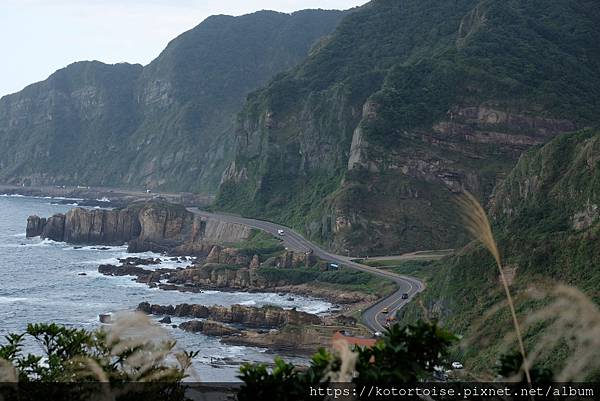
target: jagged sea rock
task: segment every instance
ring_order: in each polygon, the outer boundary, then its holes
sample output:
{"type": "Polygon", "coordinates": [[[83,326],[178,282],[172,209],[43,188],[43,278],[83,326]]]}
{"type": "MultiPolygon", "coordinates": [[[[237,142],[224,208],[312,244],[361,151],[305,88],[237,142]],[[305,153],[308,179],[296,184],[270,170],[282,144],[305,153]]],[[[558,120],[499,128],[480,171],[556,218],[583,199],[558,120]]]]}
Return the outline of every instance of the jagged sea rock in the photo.
{"type": "Polygon", "coordinates": [[[321,324],[322,322],[320,317],[316,315],[291,309],[285,309],[273,306],[264,306],[260,308],[242,305],[233,305],[229,307],[221,306],[210,306],[182,304],[175,307],[171,305],[166,306],[158,305],[152,305],[146,302],[139,304],[137,310],[150,314],[200,318],[208,319],[222,323],[237,324],[247,327],[254,328],[276,328],[284,326],[286,324],[296,324],[300,325],[321,324]]]}
{"type": "Polygon", "coordinates": [[[193,320],[179,324],[179,328],[183,330],[190,332],[200,332],[206,335],[213,336],[228,336],[241,333],[239,332],[241,331],[236,329],[220,323],[208,320],[204,321],[193,320]]]}
{"type": "MultiPolygon", "coordinates": [[[[150,201],[145,203],[135,203],[126,208],[108,210],[75,208],[64,214],[57,214],[46,219],[38,216],[29,216],[27,223],[26,234],[28,238],[39,236],[57,241],[63,241],[75,244],[108,245],[121,245],[127,243],[129,252],[142,252],[146,251],[182,253],[200,255],[206,255],[214,244],[240,242],[249,236],[250,228],[238,224],[223,222],[215,219],[205,218],[195,215],[183,206],[160,201],[150,201]]],[[[248,257],[232,249],[226,249],[222,259],[230,263],[249,263],[248,257]]]]}
{"type": "Polygon", "coordinates": [[[46,223],[46,219],[40,217],[36,215],[28,216],[26,230],[26,238],[30,238],[42,235],[44,227],[46,223]]]}

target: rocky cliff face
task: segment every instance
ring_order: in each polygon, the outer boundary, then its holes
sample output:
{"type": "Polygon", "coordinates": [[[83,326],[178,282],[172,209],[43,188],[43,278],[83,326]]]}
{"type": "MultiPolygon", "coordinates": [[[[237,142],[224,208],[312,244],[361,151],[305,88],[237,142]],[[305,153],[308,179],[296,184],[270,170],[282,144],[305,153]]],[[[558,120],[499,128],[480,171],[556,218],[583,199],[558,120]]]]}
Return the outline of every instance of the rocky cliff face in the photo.
{"type": "Polygon", "coordinates": [[[546,8],[531,3],[467,0],[451,2],[378,0],[348,16],[325,44],[296,69],[272,81],[266,88],[251,95],[242,113],[237,132],[237,156],[224,173],[217,204],[222,208],[284,222],[342,253],[349,249],[356,254],[390,254],[421,249],[460,247],[467,240],[452,201],[453,194],[464,187],[486,201],[495,186],[508,174],[524,150],[597,120],[599,80],[587,78],[600,66],[600,31],[595,26],[600,15],[586,11],[593,3],[551,1],[546,8]],[[586,39],[570,31],[581,23],[590,36],[586,39]],[[567,25],[558,22],[561,16],[569,15],[567,25]],[[545,18],[547,10],[556,17],[545,18]],[[576,93],[565,88],[580,88],[576,93]]]}
{"type": "Polygon", "coordinates": [[[523,155],[513,170],[495,190],[490,202],[490,212],[498,224],[516,225],[532,214],[545,215],[557,225],[579,231],[587,229],[598,221],[600,201],[600,135],[593,129],[584,131],[568,136],[560,137],[541,148],[523,155]]]}
{"type": "MultiPolygon", "coordinates": [[[[495,190],[489,205],[495,236],[503,258],[504,272],[511,286],[511,290],[521,316],[532,315],[534,310],[546,301],[537,301],[538,295],[557,285],[565,284],[579,288],[595,302],[600,304],[600,249],[598,245],[600,229],[600,132],[597,128],[559,136],[546,144],[524,153],[515,167],[495,190]]],[[[499,283],[498,271],[491,256],[482,246],[472,244],[432,266],[436,272],[428,282],[427,288],[419,295],[418,306],[409,305],[405,312],[407,321],[421,315],[423,304],[428,311],[428,316],[436,316],[449,328],[468,337],[486,338],[488,349],[502,348],[500,343],[510,325],[506,315],[490,311],[504,299],[503,289],[499,283]]],[[[465,355],[484,370],[492,364],[491,355],[473,347],[465,355]]],[[[542,327],[529,335],[532,343],[541,341],[539,336],[548,334],[542,327]]],[[[560,364],[565,354],[561,353],[550,362],[560,364]]]]}
{"type": "Polygon", "coordinates": [[[330,33],[345,13],[338,11],[311,10],[288,14],[265,11],[238,17],[214,16],[170,42],[160,56],[147,66],[123,64],[107,65],[96,61],[76,63],[58,71],[45,81],[31,85],[20,92],[0,99],[0,182],[37,185],[56,184],[150,187],[186,191],[213,192],[218,184],[223,170],[230,159],[233,137],[226,135],[247,94],[262,85],[278,73],[294,66],[306,57],[312,45],[321,37],[330,33]]]}
{"type": "MultiPolygon", "coordinates": [[[[169,283],[180,284],[193,283],[203,288],[222,288],[248,290],[263,290],[282,287],[294,284],[289,280],[283,274],[279,280],[265,277],[259,267],[275,267],[279,269],[292,269],[302,267],[314,266],[317,262],[314,256],[296,252],[286,251],[281,255],[261,261],[258,255],[252,255],[233,248],[226,248],[216,245],[211,250],[206,259],[206,263],[182,270],[174,272],[169,275],[169,283]],[[227,267],[242,266],[234,268],[227,267]]],[[[343,299],[343,296],[335,295],[339,299],[343,299]]]]}
{"type": "Polygon", "coordinates": [[[58,214],[48,218],[33,216],[28,217],[26,234],[28,238],[38,236],[57,241],[62,241],[77,244],[116,245],[128,243],[130,252],[157,251],[197,253],[205,255],[209,253],[214,244],[239,242],[249,236],[250,228],[232,223],[226,223],[211,219],[205,219],[195,215],[182,206],[161,202],[148,202],[140,204],[135,204],[123,209],[108,210],[75,208],[64,214],[58,214]]]}
{"type": "Polygon", "coordinates": [[[196,320],[184,322],[179,325],[179,328],[185,331],[193,332],[195,333],[200,332],[206,335],[213,336],[228,336],[236,334],[240,334],[241,331],[239,330],[220,323],[208,320],[202,321],[196,320]]]}
{"type": "Polygon", "coordinates": [[[278,283],[272,283],[267,280],[255,270],[243,268],[235,269],[229,269],[221,267],[221,265],[208,263],[200,267],[191,269],[187,269],[171,274],[169,281],[176,284],[184,284],[190,282],[205,288],[224,289],[238,289],[242,290],[255,289],[266,289],[270,287],[276,287],[278,283]]]}

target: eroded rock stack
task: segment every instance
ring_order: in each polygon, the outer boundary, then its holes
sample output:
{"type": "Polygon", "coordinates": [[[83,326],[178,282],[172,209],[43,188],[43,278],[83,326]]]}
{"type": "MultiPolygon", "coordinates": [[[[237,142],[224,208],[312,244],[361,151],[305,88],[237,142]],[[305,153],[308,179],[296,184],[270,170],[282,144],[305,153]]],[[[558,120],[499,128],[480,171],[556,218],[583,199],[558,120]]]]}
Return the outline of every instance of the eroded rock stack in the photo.
{"type": "Polygon", "coordinates": [[[28,217],[26,233],[28,238],[39,236],[56,241],[63,241],[75,244],[110,245],[122,245],[128,243],[130,253],[149,251],[207,255],[214,244],[239,242],[247,238],[251,230],[245,226],[200,217],[187,210],[184,206],[157,201],[143,203],[136,203],[125,208],[108,210],[75,208],[64,214],[57,214],[48,218],[33,216],[28,217]]]}

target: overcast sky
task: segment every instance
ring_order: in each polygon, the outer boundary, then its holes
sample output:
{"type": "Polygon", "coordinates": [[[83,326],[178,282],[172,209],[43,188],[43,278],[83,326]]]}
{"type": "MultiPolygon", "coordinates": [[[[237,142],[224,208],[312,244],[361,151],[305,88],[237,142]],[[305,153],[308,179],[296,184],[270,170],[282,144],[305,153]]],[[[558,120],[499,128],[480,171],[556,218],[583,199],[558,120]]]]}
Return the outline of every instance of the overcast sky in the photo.
{"type": "Polygon", "coordinates": [[[345,9],[364,4],[366,0],[168,0],[0,0],[0,38],[2,59],[0,63],[0,96],[18,91],[28,84],[43,80],[56,70],[76,61],[85,60],[98,60],[108,63],[125,62],[147,64],[158,55],[168,42],[179,34],[195,26],[208,16],[216,14],[240,15],[264,9],[288,12],[310,8],[345,9]]]}

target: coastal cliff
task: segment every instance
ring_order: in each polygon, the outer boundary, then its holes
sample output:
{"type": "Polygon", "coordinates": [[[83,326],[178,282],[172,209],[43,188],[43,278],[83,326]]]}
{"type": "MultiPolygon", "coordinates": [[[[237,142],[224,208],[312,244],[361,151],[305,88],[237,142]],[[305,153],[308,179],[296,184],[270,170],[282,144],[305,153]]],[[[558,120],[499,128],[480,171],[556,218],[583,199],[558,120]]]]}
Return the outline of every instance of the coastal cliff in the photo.
{"type": "MultiPolygon", "coordinates": [[[[538,315],[545,304],[542,294],[557,285],[566,283],[579,289],[598,305],[600,301],[600,212],[600,130],[594,128],[559,136],[545,145],[526,152],[503,182],[495,188],[489,207],[495,238],[503,257],[504,274],[510,284],[517,310],[524,316],[538,315]]],[[[402,309],[400,319],[407,324],[423,316],[436,318],[453,332],[460,333],[467,339],[481,339],[490,350],[502,350],[506,346],[502,339],[509,335],[510,318],[496,307],[504,295],[495,261],[481,245],[471,244],[428,267],[435,272],[427,282],[427,288],[417,296],[416,301],[402,309]]],[[[483,352],[471,343],[463,351],[465,365],[484,371],[494,364],[497,358],[495,352],[483,352]]],[[[545,325],[539,325],[539,330],[528,330],[528,343],[540,343],[546,334],[554,336],[545,325]]],[[[562,364],[566,353],[560,352],[548,360],[548,367],[562,364]]]]}
{"type": "Polygon", "coordinates": [[[454,193],[466,188],[483,202],[492,195],[494,187],[508,175],[522,153],[559,135],[598,123],[600,79],[596,79],[600,61],[598,14],[591,1],[556,1],[543,3],[464,0],[450,2],[379,0],[347,16],[324,45],[298,67],[274,79],[266,87],[251,94],[238,119],[236,157],[225,170],[215,205],[220,209],[285,224],[334,251],[362,255],[390,255],[420,250],[457,248],[469,241],[453,201],[454,193]]]}
{"type": "Polygon", "coordinates": [[[28,238],[38,236],[56,241],[84,244],[120,245],[140,235],[140,223],[135,212],[131,209],[109,210],[102,210],[98,209],[90,210],[76,208],[64,214],[57,214],[48,218],[41,218],[37,216],[30,216],[27,221],[26,235],[28,238]]]}
{"type": "Polygon", "coordinates": [[[306,57],[315,42],[332,32],[346,12],[332,10],[306,10],[290,14],[266,11],[235,17],[221,15],[209,17],[197,26],[173,39],[160,55],[146,66],[123,63],[109,65],[96,61],[77,62],[57,71],[44,81],[30,85],[20,92],[2,97],[0,101],[0,182],[18,185],[75,185],[143,187],[208,193],[216,191],[222,172],[232,157],[233,139],[228,133],[248,93],[258,89],[276,75],[297,65],[306,57]]]}
{"type": "Polygon", "coordinates": [[[157,251],[162,252],[177,252],[208,254],[214,244],[239,242],[250,235],[250,228],[238,224],[221,222],[213,219],[197,216],[182,206],[159,201],[132,204],[126,208],[109,210],[75,208],[64,214],[59,214],[46,218],[31,215],[27,221],[26,236],[29,238],[38,236],[56,241],[78,244],[109,245],[122,245],[128,243],[129,252],[157,251]]]}

